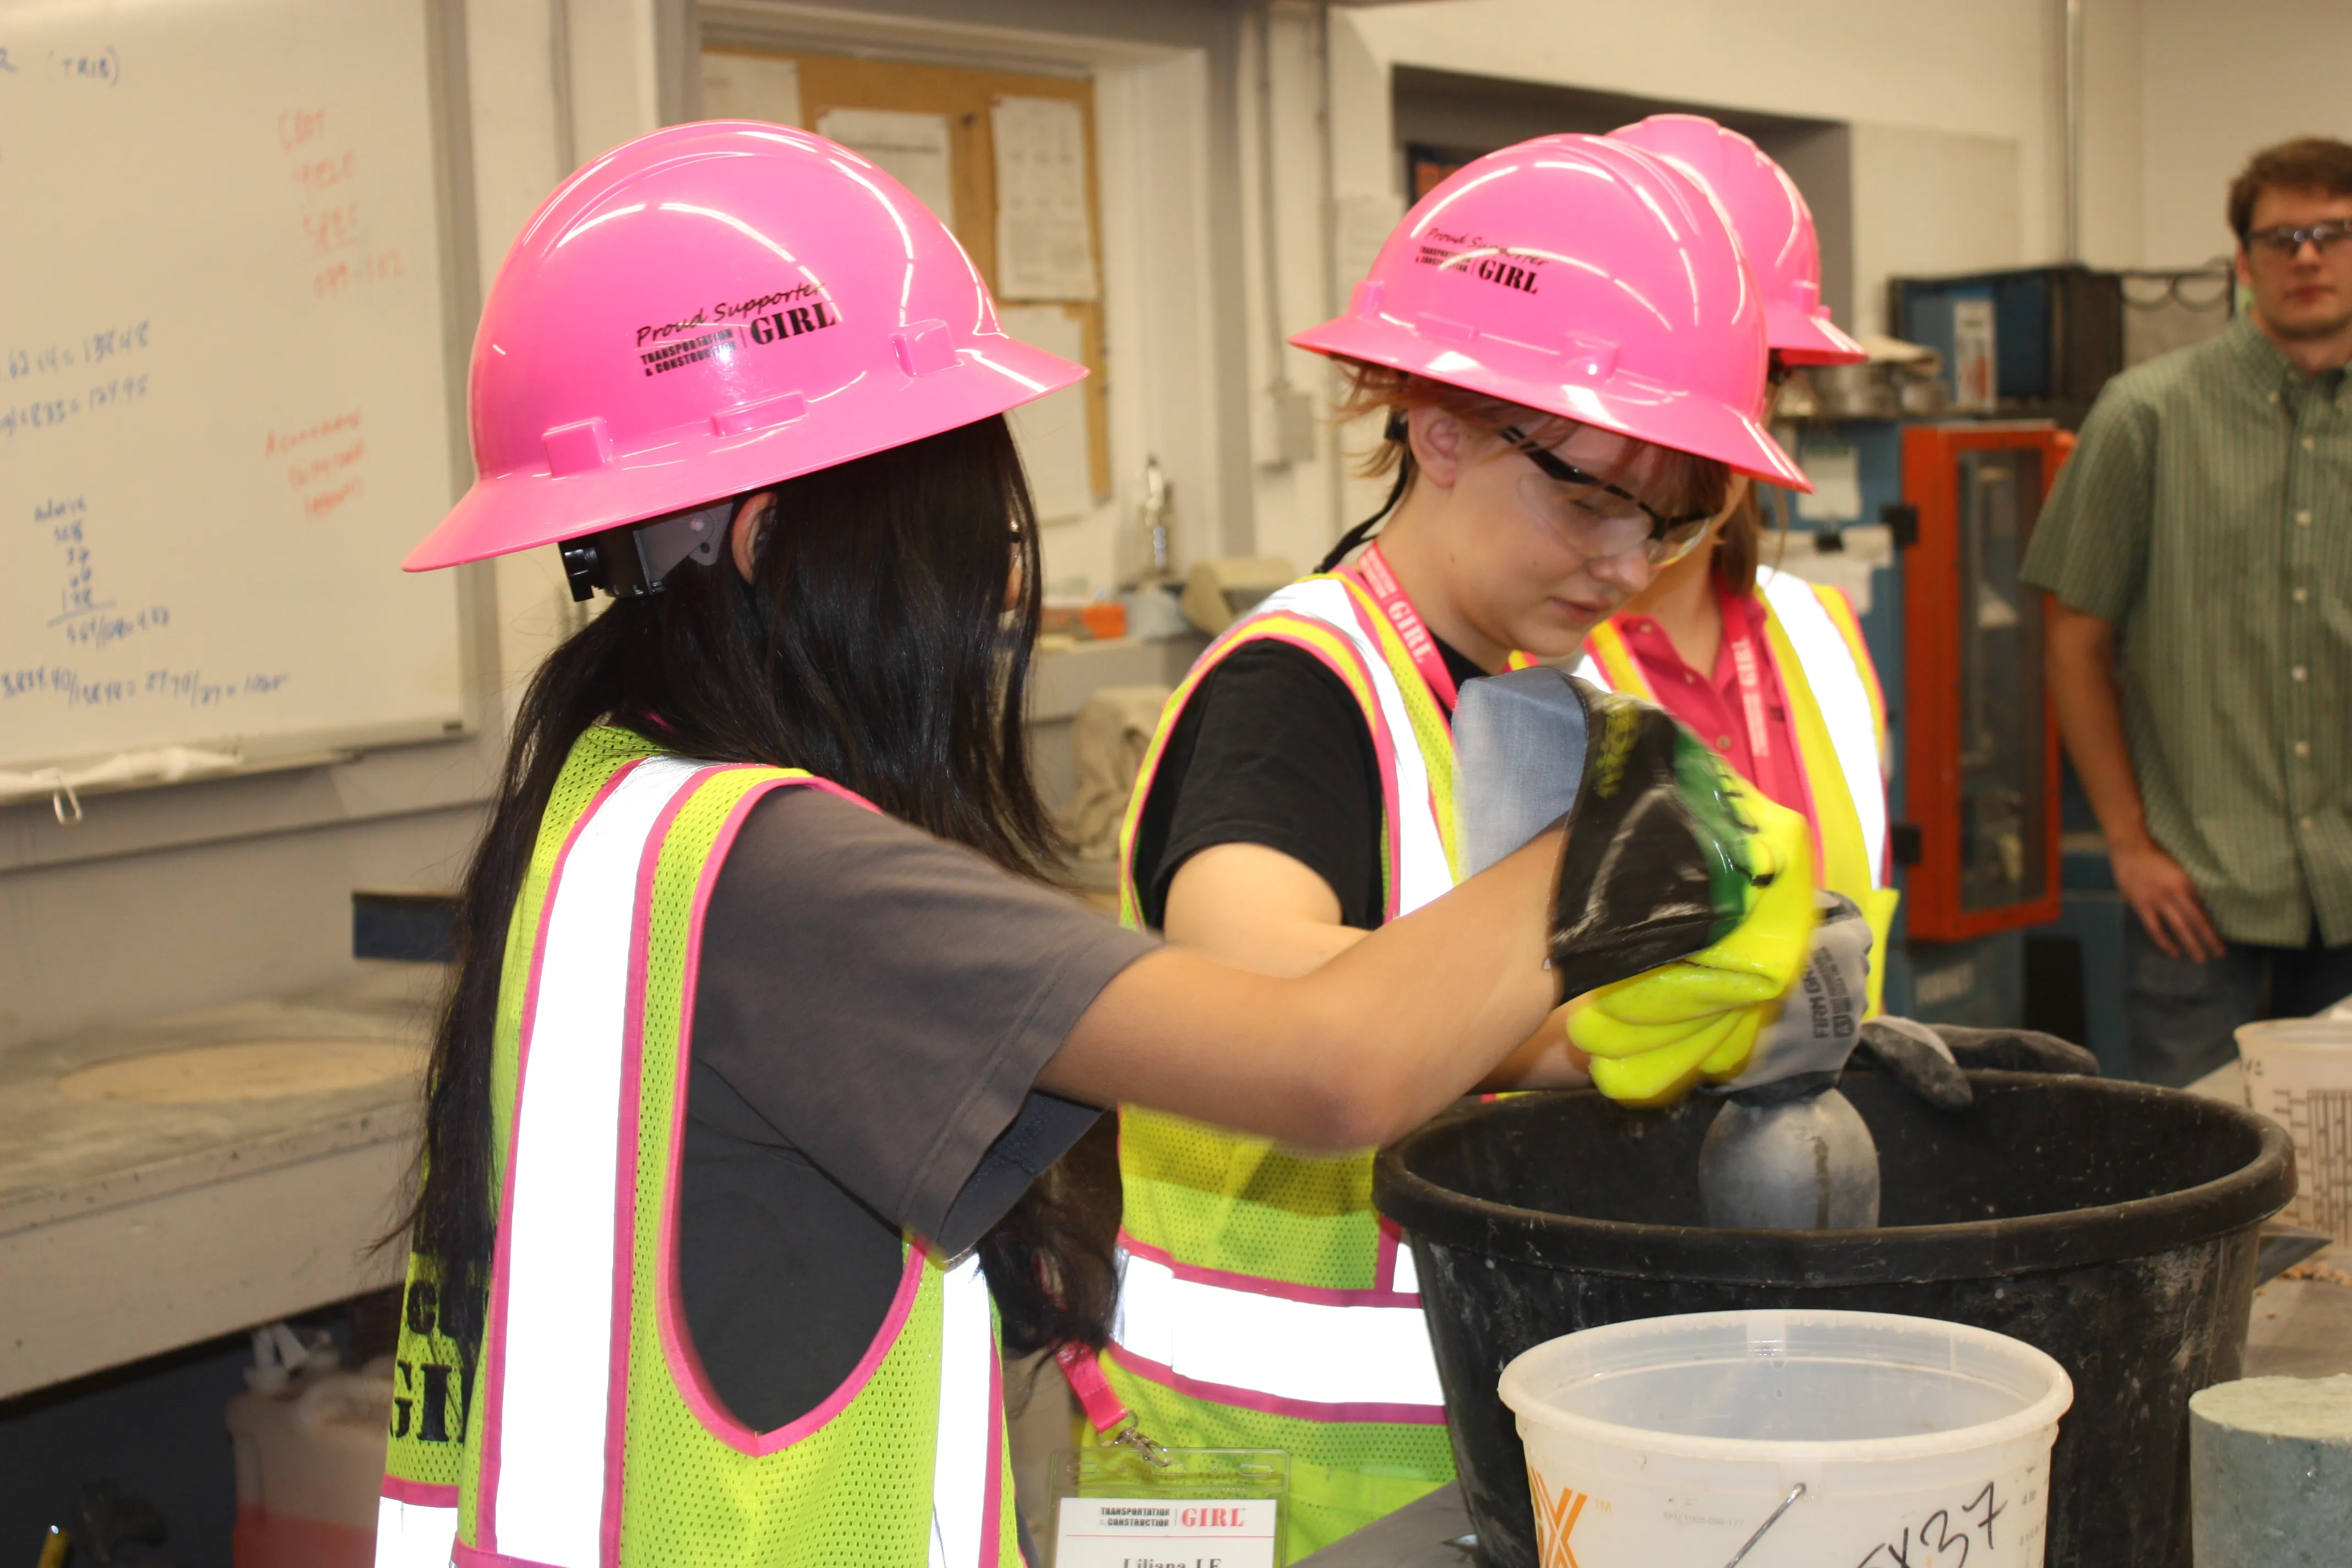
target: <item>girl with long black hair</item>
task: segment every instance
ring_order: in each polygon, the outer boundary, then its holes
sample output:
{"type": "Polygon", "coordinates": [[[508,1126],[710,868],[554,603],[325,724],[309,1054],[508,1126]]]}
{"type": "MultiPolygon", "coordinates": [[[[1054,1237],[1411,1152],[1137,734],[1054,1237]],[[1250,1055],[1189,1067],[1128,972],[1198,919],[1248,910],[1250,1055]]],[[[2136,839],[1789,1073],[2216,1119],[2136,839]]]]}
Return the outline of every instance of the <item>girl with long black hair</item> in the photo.
{"type": "Polygon", "coordinates": [[[433,1055],[378,1563],[494,1568],[724,1563],[1014,1563],[997,1345],[1101,1344],[1115,1286],[1108,1233],[1054,1169],[1102,1108],[1129,1100],[1321,1148],[1356,1148],[1396,1135],[1467,1089],[1558,1002],[1549,955],[1559,830],[1307,978],[1258,976],[1119,931],[1049,886],[1052,837],[1029,780],[1022,729],[1039,570],[1032,509],[1003,413],[1084,373],[1002,334],[985,290],[941,224],[877,169],[820,137],[725,121],[661,131],[592,163],[552,197],[515,245],[488,300],[470,383],[478,483],[406,563],[415,571],[557,545],[577,590],[615,601],[549,658],[521,706],[489,825],[464,886],[457,973],[433,1055]]]}

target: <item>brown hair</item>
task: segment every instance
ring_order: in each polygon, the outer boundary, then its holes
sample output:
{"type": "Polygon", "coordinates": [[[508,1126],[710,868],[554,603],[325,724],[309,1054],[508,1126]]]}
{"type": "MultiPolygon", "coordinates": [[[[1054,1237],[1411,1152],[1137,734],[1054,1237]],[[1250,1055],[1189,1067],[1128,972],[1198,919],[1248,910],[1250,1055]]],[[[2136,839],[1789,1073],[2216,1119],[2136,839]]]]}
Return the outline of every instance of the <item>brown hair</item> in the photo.
{"type": "MultiPolygon", "coordinates": [[[[1345,358],[1339,360],[1348,382],[1334,416],[1343,422],[1375,414],[1405,414],[1421,407],[1439,409],[1490,435],[1515,425],[1541,445],[1553,445],[1578,427],[1577,422],[1404,371],[1345,358]]],[[[1668,514],[1710,512],[1722,508],[1730,482],[1730,468],[1721,461],[1661,447],[1655,474],[1664,500],[1651,502],[1668,514]]],[[[1385,439],[1357,464],[1358,474],[1375,479],[1395,470],[1408,453],[1403,442],[1385,439]]]]}
{"type": "Polygon", "coordinates": [[[2352,195],[2352,144],[2325,137],[2301,137],[2257,152],[2230,186],[2227,205],[2229,224],[2242,246],[2248,238],[2258,197],[2264,189],[2321,190],[2335,197],[2352,195]]]}
{"type": "Polygon", "coordinates": [[[1720,591],[1738,598],[1750,597],[1755,593],[1764,532],[1762,508],[1757,487],[1751,483],[1739,501],[1717,527],[1710,573],[1720,591]]]}

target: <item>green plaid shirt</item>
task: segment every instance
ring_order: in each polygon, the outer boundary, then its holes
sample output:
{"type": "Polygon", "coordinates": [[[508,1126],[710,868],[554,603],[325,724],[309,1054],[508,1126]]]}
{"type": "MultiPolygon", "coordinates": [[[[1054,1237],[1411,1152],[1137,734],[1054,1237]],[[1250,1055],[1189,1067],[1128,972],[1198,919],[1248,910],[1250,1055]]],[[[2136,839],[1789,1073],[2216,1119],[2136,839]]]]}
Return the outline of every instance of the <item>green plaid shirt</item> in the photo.
{"type": "Polygon", "coordinates": [[[2074,609],[2118,625],[2125,728],[2152,837],[2191,874],[2221,935],[2235,942],[2292,947],[2309,942],[2314,912],[2327,945],[2352,943],[2352,393],[2342,372],[2307,379],[2243,316],[2216,340],[2142,364],[2109,382],[2092,410],[2032,537],[2023,574],[2074,609]]]}

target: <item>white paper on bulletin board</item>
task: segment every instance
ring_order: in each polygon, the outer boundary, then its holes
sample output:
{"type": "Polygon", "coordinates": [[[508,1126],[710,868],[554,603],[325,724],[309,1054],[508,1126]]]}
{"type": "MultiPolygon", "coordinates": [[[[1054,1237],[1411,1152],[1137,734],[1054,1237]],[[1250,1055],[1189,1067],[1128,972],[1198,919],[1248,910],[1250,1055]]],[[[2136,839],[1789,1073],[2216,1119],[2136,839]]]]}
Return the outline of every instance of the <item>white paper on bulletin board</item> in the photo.
{"type": "Polygon", "coordinates": [[[835,108],[819,117],[816,132],[866,157],[898,182],[944,222],[952,226],[954,212],[949,118],[940,114],[835,108]]]}
{"type": "Polygon", "coordinates": [[[446,511],[460,481],[443,275],[432,47],[424,0],[177,0],[177,4],[0,6],[0,532],[10,563],[0,578],[0,771],[142,755],[144,774],[169,775],[192,746],[255,760],[344,744],[434,736],[464,727],[457,573],[404,574],[400,560],[446,511]]]}
{"type": "MultiPolygon", "coordinates": [[[[1090,510],[1092,500],[1085,384],[1082,381],[1015,408],[1008,416],[1026,470],[1039,522],[1072,521],[1090,510]]],[[[1074,362],[1082,360],[1082,328],[1059,305],[1005,306],[999,314],[1005,332],[1024,342],[1074,362]]]]}
{"type": "Polygon", "coordinates": [[[701,58],[702,113],[708,119],[747,119],[798,127],[803,123],[798,62],[790,57],[744,51],[705,49],[701,58]]]}
{"type": "Polygon", "coordinates": [[[1006,96],[994,99],[991,113],[997,189],[997,292],[1005,299],[1090,301],[1098,296],[1087,196],[1088,174],[1082,110],[1069,100],[1006,96]]]}

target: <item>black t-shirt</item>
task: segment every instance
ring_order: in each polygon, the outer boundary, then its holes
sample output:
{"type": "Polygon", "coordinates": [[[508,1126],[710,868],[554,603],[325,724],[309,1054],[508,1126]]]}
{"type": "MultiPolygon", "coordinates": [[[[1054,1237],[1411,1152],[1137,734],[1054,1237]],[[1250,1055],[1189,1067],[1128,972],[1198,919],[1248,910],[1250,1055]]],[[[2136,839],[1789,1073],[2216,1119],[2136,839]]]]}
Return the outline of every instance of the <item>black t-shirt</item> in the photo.
{"type": "MultiPolygon", "coordinates": [[[[1222,661],[1194,691],[1169,740],[1138,828],[1134,865],[1144,918],[1155,930],[1162,923],[1168,886],[1187,858],[1218,844],[1242,842],[1265,845],[1306,864],[1332,888],[1347,926],[1374,930],[1385,917],[1382,881],[1383,791],[1375,747],[1360,707],[1344,681],[1317,657],[1294,644],[1270,638],[1246,643],[1222,661]]],[[[1436,644],[1457,686],[1486,672],[1442,640],[1436,644]]]]}
{"type": "Polygon", "coordinates": [[[815,1408],[854,1369],[878,1331],[901,1277],[900,1232],[909,1229],[952,1254],[971,1247],[1097,1119],[1097,1110],[1033,1089],[1035,1076],[1106,983],[1152,944],[1052,890],[1012,878],[975,853],[817,790],[788,787],[755,804],[720,868],[706,914],[695,1000],[687,1122],[679,1181],[678,1269],[688,1330],[714,1394],[747,1426],[769,1432],[815,1408]]]}

